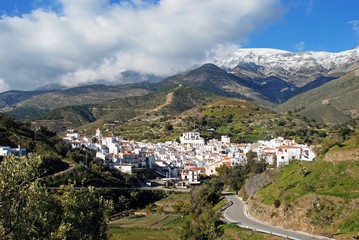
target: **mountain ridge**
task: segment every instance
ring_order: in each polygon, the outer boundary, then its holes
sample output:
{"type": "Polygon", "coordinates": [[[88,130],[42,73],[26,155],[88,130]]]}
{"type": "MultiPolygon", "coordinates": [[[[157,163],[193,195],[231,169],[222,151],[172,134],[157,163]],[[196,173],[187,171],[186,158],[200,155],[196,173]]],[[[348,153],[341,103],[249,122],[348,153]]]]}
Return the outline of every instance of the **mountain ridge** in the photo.
{"type": "Polygon", "coordinates": [[[276,110],[281,111],[291,111],[330,125],[342,124],[348,121],[359,117],[359,106],[358,104],[359,100],[358,96],[359,90],[359,69],[347,74],[340,78],[331,81],[321,86],[293,97],[286,102],[276,107],[276,110]]]}

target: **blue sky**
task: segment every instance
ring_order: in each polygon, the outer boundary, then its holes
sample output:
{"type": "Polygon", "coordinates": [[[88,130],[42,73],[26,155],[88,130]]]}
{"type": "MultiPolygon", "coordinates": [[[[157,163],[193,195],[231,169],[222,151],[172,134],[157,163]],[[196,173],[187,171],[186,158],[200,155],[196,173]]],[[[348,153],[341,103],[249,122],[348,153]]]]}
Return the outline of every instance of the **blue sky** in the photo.
{"type": "Polygon", "coordinates": [[[277,48],[292,51],[304,50],[321,51],[327,51],[336,52],[351,49],[359,46],[359,0],[328,0],[296,1],[286,0],[283,3],[287,11],[281,19],[266,27],[252,34],[248,42],[243,46],[254,47],[262,47],[277,48]]]}
{"type": "Polygon", "coordinates": [[[228,56],[239,48],[275,48],[290,51],[323,51],[336,52],[352,49],[359,46],[359,0],[5,0],[0,0],[0,92],[10,89],[31,89],[51,83],[59,83],[69,87],[98,81],[104,79],[118,83],[122,81],[121,72],[129,70],[168,76],[223,56],[228,56]]]}

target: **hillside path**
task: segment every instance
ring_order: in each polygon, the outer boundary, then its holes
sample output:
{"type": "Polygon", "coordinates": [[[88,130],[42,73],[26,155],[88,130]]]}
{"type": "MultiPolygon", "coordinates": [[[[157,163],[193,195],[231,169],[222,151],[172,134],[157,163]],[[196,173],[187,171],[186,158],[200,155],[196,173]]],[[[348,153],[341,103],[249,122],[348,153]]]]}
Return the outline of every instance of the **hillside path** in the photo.
{"type": "Polygon", "coordinates": [[[243,228],[251,229],[256,231],[281,237],[289,239],[300,240],[325,239],[329,239],[329,238],[318,236],[311,235],[308,233],[284,229],[277,227],[261,222],[258,220],[253,218],[248,214],[246,205],[240,198],[235,195],[231,193],[224,193],[227,200],[234,203],[226,209],[223,214],[224,218],[229,222],[234,223],[243,228]]]}
{"type": "Polygon", "coordinates": [[[160,111],[160,110],[169,105],[172,104],[173,100],[174,93],[172,92],[171,92],[166,95],[166,99],[165,103],[162,104],[157,106],[157,107],[151,110],[149,110],[145,113],[139,116],[133,118],[128,121],[133,121],[143,117],[146,116],[146,119],[148,119],[148,117],[146,115],[147,113],[156,112],[160,111]]]}
{"type": "Polygon", "coordinates": [[[65,162],[69,164],[69,167],[68,168],[63,170],[59,172],[57,172],[49,176],[53,177],[57,176],[62,175],[74,169],[75,168],[75,164],[67,160],[63,160],[61,161],[65,162]]]}
{"type": "Polygon", "coordinates": [[[154,109],[150,111],[159,111],[165,107],[171,104],[173,100],[174,93],[172,92],[171,92],[167,94],[165,103],[158,106],[154,109]]]}

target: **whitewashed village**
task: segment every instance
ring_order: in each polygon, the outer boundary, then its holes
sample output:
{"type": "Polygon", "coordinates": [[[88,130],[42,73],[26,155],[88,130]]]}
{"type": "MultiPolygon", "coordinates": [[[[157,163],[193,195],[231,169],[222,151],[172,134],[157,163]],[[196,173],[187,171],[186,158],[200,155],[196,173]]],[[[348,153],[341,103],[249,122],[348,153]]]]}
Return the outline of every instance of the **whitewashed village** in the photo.
{"type": "Polygon", "coordinates": [[[127,141],[122,138],[112,134],[108,135],[104,135],[100,129],[97,129],[96,134],[90,137],[81,135],[78,131],[72,129],[67,131],[66,136],[62,139],[70,143],[73,149],[85,147],[96,151],[96,157],[101,159],[111,167],[118,169],[122,172],[131,174],[133,169],[146,167],[151,168],[164,177],[175,179],[178,186],[185,187],[201,183],[200,175],[213,175],[217,174],[216,169],[222,166],[233,167],[233,166],[246,163],[247,159],[247,153],[251,151],[256,153],[258,161],[264,161],[274,167],[278,167],[286,165],[293,160],[308,161],[314,161],[316,157],[314,151],[310,146],[299,144],[292,140],[284,139],[280,137],[265,141],[260,141],[250,144],[232,144],[228,136],[222,136],[220,140],[212,139],[207,142],[202,138],[198,132],[184,132],[180,138],[180,143],[170,141],[162,143],[147,143],[127,141]]]}

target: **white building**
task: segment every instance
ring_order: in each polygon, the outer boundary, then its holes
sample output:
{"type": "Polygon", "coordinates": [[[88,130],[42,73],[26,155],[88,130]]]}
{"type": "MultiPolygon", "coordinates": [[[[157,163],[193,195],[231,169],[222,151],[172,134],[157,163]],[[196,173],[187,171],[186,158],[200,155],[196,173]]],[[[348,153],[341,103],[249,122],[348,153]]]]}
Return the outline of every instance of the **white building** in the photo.
{"type": "Polygon", "coordinates": [[[13,155],[21,156],[25,156],[26,154],[26,149],[19,146],[16,148],[12,148],[8,146],[0,146],[0,156],[13,155]]]}
{"type": "Polygon", "coordinates": [[[224,136],[222,134],[221,138],[221,142],[224,143],[228,143],[229,145],[230,141],[230,137],[224,136]]]}
{"type": "Polygon", "coordinates": [[[123,173],[132,174],[132,166],[131,164],[123,163],[116,163],[112,166],[117,169],[123,173]]]}
{"type": "Polygon", "coordinates": [[[187,181],[188,181],[189,184],[199,184],[200,182],[200,173],[205,171],[205,169],[203,168],[194,167],[192,168],[186,168],[182,170],[181,176],[182,180],[187,181]]]}
{"type": "Polygon", "coordinates": [[[300,160],[301,156],[301,147],[299,146],[293,146],[287,145],[289,146],[283,146],[277,147],[275,148],[276,152],[277,160],[277,166],[279,166],[288,165],[291,160],[300,160]]]}
{"type": "Polygon", "coordinates": [[[180,138],[181,145],[182,144],[188,144],[193,147],[196,148],[203,146],[204,146],[205,142],[203,138],[201,137],[199,132],[184,132],[180,138]]]}

